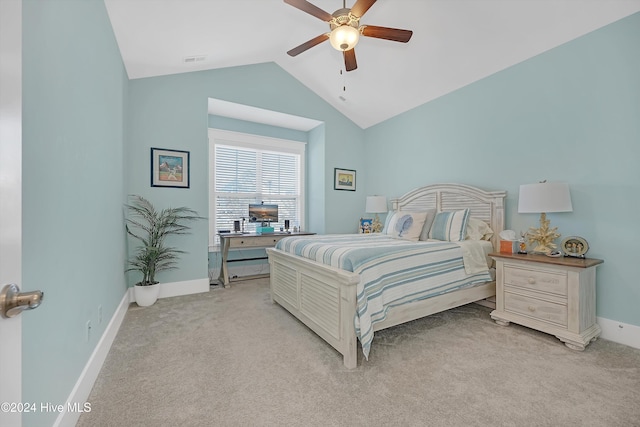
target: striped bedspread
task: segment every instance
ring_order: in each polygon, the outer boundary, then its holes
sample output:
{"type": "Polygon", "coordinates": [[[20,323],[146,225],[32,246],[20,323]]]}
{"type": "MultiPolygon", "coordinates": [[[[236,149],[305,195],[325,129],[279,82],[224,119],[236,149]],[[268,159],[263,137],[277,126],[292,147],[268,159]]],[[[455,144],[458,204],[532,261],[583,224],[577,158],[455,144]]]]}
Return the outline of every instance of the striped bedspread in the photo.
{"type": "Polygon", "coordinates": [[[373,336],[373,325],[385,319],[389,308],[483,283],[492,280],[487,270],[468,275],[465,271],[462,250],[459,244],[447,242],[413,242],[397,239],[379,234],[293,236],[281,240],[276,244],[277,249],[345,270],[359,274],[361,279],[357,286],[357,314],[354,320],[357,335],[361,343],[364,355],[368,358],[373,336]]]}

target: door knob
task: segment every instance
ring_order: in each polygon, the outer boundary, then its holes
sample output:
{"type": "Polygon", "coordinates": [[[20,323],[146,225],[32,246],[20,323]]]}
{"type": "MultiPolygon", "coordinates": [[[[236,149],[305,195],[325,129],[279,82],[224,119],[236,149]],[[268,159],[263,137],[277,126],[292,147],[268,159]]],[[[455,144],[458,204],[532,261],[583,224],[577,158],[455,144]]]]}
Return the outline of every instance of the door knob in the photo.
{"type": "Polygon", "coordinates": [[[21,293],[19,287],[14,284],[6,284],[0,293],[0,315],[4,318],[10,318],[19,314],[23,311],[37,308],[41,304],[44,293],[40,291],[25,292],[21,293]]]}

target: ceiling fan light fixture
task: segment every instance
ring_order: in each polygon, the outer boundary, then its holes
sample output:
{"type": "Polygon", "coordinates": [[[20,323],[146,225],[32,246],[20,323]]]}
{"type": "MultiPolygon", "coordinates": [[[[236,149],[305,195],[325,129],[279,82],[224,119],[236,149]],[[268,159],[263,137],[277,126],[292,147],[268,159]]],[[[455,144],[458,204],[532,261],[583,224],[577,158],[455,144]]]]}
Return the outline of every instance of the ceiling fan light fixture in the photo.
{"type": "Polygon", "coordinates": [[[360,25],[360,20],[366,11],[374,4],[377,0],[356,0],[352,8],[346,8],[346,1],[343,0],[343,7],[330,14],[306,0],[284,0],[284,2],[329,24],[330,31],[315,37],[288,51],[288,55],[294,57],[307,50],[329,39],[330,43],[335,50],[342,51],[346,72],[357,69],[356,53],[354,48],[357,44],[361,36],[406,43],[411,37],[413,32],[409,30],[369,25],[360,25]]]}
{"type": "Polygon", "coordinates": [[[329,39],[332,46],[337,50],[342,51],[346,51],[354,48],[358,42],[360,35],[360,31],[356,28],[347,24],[345,25],[341,25],[335,28],[331,31],[329,39]]]}

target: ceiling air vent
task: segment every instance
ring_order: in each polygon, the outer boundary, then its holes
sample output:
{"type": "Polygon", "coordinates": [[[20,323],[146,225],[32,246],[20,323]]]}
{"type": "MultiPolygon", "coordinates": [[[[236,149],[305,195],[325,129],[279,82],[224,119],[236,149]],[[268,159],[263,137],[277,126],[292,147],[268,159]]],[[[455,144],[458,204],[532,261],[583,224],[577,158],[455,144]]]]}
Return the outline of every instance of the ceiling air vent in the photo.
{"type": "Polygon", "coordinates": [[[198,55],[196,56],[189,56],[184,58],[183,61],[186,64],[190,64],[197,63],[205,61],[206,57],[207,56],[202,55],[198,55]]]}

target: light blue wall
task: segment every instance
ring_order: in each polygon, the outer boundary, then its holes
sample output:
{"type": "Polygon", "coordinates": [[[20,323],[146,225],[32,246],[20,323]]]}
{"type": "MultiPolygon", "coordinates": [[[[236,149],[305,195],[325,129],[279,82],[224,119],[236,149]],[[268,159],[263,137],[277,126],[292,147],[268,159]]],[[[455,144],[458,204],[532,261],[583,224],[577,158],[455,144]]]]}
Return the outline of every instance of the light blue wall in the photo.
{"type": "MultiPolygon", "coordinates": [[[[66,401],[111,317],[126,291],[124,268],[125,249],[122,207],[126,172],[123,165],[124,105],[126,99],[127,79],[103,1],[99,0],[69,0],[63,1],[23,0],[23,288],[27,290],[41,289],[45,292],[42,306],[23,316],[23,401],[61,404],[66,401]],[[86,342],[86,323],[89,319],[92,323],[91,340],[86,342]],[[102,306],[104,322],[99,323],[98,305],[102,306]]],[[[41,426],[52,425],[58,413],[25,413],[24,426],[41,426]]]]}
{"type": "Polygon", "coordinates": [[[508,190],[506,217],[508,228],[525,231],[531,226],[537,226],[538,216],[517,214],[518,185],[544,180],[569,182],[572,195],[574,212],[547,215],[563,235],[584,236],[590,244],[589,256],[606,260],[597,273],[597,316],[640,326],[640,281],[637,268],[637,218],[640,204],[640,13],[629,17],[366,130],[367,188],[371,191],[393,197],[401,195],[417,186],[439,182],[461,182],[492,190],[508,190]]]}
{"type": "MultiPolygon", "coordinates": [[[[342,192],[332,190],[333,168],[338,167],[360,170],[364,169],[364,160],[361,154],[364,146],[363,131],[299,82],[273,63],[255,65],[134,80],[130,82],[129,103],[130,113],[127,154],[131,165],[128,192],[142,195],[158,205],[188,206],[207,216],[208,206],[208,149],[207,130],[209,123],[206,100],[213,98],[315,119],[325,123],[324,140],[310,139],[308,165],[312,163],[313,175],[308,175],[308,185],[313,188],[322,188],[326,203],[323,207],[317,204],[309,205],[315,210],[308,215],[324,216],[326,232],[355,232],[356,221],[345,221],[344,218],[359,218],[364,204],[364,191],[342,192]],[[151,188],[149,184],[149,147],[172,148],[191,151],[191,189],[151,188]]],[[[189,253],[181,257],[181,269],[162,273],[161,281],[181,281],[208,277],[207,242],[208,226],[205,220],[194,227],[193,234],[180,240],[180,245],[189,253]]]]}
{"type": "MultiPolygon", "coordinates": [[[[326,167],[325,140],[326,142],[326,125],[322,124],[309,132],[309,140],[307,150],[307,192],[306,196],[307,204],[307,230],[321,234],[325,234],[327,228],[325,212],[326,212],[327,179],[332,180],[332,176],[331,166],[326,167]]],[[[361,200],[361,196],[351,201],[356,203],[361,200]]],[[[350,232],[346,228],[344,231],[350,232]]]]}

